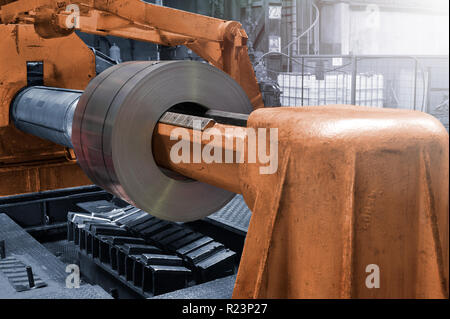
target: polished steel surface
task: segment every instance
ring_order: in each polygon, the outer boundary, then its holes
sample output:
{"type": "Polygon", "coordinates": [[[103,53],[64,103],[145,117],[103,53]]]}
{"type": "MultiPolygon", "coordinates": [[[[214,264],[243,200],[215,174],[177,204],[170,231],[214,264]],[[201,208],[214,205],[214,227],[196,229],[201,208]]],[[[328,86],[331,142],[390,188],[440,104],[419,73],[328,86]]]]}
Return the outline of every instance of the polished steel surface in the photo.
{"type": "Polygon", "coordinates": [[[234,194],[203,183],[187,180],[176,180],[163,173],[156,164],[152,152],[152,136],[156,125],[165,112],[175,105],[188,102],[216,110],[249,114],[252,110],[252,106],[246,94],[236,82],[223,72],[207,64],[188,61],[172,61],[168,62],[136,62],[126,63],[110,68],[92,81],[81,98],[74,117],[72,141],[80,164],[93,182],[134,205],[162,219],[174,221],[193,221],[207,216],[224,206],[233,198],[234,194]]]}
{"type": "Polygon", "coordinates": [[[22,131],[39,137],[69,148],[73,148],[71,139],[73,118],[76,107],[82,93],[81,91],[36,86],[27,88],[21,91],[14,100],[12,104],[11,115],[13,121],[16,127],[22,131]]]}
{"type": "Polygon", "coordinates": [[[190,115],[182,114],[171,112],[167,112],[160,118],[159,123],[161,123],[191,129],[203,131],[210,127],[214,126],[215,122],[213,119],[209,118],[190,115]],[[199,124],[198,129],[193,123],[199,124]]]}

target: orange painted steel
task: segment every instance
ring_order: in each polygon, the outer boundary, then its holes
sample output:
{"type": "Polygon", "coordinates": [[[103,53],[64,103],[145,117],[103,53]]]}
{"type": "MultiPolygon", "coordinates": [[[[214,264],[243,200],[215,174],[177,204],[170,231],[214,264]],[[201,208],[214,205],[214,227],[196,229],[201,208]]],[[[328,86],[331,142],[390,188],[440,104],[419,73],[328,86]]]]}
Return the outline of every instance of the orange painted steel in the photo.
{"type": "Polygon", "coordinates": [[[0,63],[0,196],[5,196],[92,184],[79,167],[76,162],[73,152],[55,144],[21,132],[11,125],[9,113],[11,101],[20,90],[27,86],[27,61],[42,61],[44,65],[44,85],[58,87],[76,89],[83,89],[95,75],[95,59],[91,50],[74,34],[63,38],[51,39],[43,39],[35,33],[33,25],[0,25],[0,51],[2,55],[0,63]]]}
{"type": "Polygon", "coordinates": [[[217,124],[211,128],[219,131],[223,137],[219,139],[203,140],[199,143],[202,153],[207,144],[222,149],[222,163],[212,163],[208,164],[201,161],[198,163],[194,163],[193,156],[194,152],[193,148],[194,134],[199,133],[189,129],[189,139],[185,139],[171,140],[171,132],[178,127],[160,123],[156,128],[153,137],[153,153],[157,164],[162,167],[178,173],[186,177],[204,182],[235,193],[240,193],[239,172],[239,164],[235,163],[225,164],[225,155],[228,150],[236,159],[237,153],[236,148],[237,142],[244,145],[246,136],[246,129],[242,127],[240,134],[229,136],[233,141],[232,147],[225,147],[226,143],[225,140],[227,135],[225,133],[227,128],[235,128],[231,126],[217,124]],[[173,146],[182,140],[191,145],[190,156],[188,163],[180,163],[176,164],[171,160],[170,153],[173,146]]]}
{"type": "Polygon", "coordinates": [[[419,112],[346,106],[262,109],[251,113],[248,128],[279,128],[279,168],[275,175],[259,175],[260,164],[173,164],[167,154],[174,141],[169,141],[170,132],[174,127],[160,124],[154,134],[155,147],[154,154],[158,163],[180,174],[243,194],[253,214],[246,240],[233,298],[448,298],[449,244],[449,149],[448,134],[439,121],[431,116],[419,112]],[[366,267],[374,264],[380,267],[380,288],[368,289],[366,267]]]}
{"type": "Polygon", "coordinates": [[[0,62],[0,176],[2,180],[0,187],[0,196],[4,196],[91,184],[90,180],[81,171],[73,158],[67,159],[66,154],[68,150],[18,131],[10,124],[9,109],[14,96],[27,85],[26,61],[44,61],[44,85],[63,88],[83,90],[95,75],[95,56],[71,29],[67,29],[66,21],[74,21],[66,11],[67,5],[76,4],[80,9],[79,24],[76,29],[88,33],[100,35],[110,35],[171,46],[176,45],[185,45],[216,67],[226,72],[242,86],[256,109],[263,106],[261,95],[248,54],[246,33],[238,22],[222,20],[151,4],[136,0],[116,1],[96,0],[74,1],[44,0],[24,0],[14,1],[2,0],[0,4],[0,51],[2,55],[0,62]]]}
{"type": "Polygon", "coordinates": [[[246,92],[255,108],[263,107],[262,96],[248,54],[247,42],[248,37],[240,22],[223,20],[147,3],[139,0],[110,1],[104,0],[65,1],[54,0],[36,0],[32,1],[18,1],[2,6],[0,12],[0,19],[4,24],[25,23],[34,23],[39,34],[44,37],[61,37],[71,33],[72,29],[67,29],[67,21],[75,22],[72,11],[66,11],[68,5],[75,4],[80,10],[80,14],[77,20],[76,29],[88,33],[102,35],[110,35],[161,44],[169,46],[184,45],[191,49],[208,62],[227,73],[241,85],[246,92]]]}

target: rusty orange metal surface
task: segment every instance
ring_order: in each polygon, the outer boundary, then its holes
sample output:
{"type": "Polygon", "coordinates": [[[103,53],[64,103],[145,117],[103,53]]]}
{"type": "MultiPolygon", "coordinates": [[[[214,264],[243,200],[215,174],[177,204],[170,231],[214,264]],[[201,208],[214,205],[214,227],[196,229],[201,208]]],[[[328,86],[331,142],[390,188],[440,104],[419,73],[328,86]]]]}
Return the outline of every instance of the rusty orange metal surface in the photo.
{"type": "Polygon", "coordinates": [[[33,25],[0,25],[0,50],[2,57],[0,64],[0,196],[5,196],[92,184],[79,167],[70,151],[57,145],[21,132],[14,128],[10,122],[9,114],[11,102],[18,91],[27,86],[27,61],[44,61],[44,85],[49,86],[76,89],[83,89],[95,75],[95,56],[75,34],[63,38],[49,39],[43,39],[36,34],[33,25]]]}
{"type": "Polygon", "coordinates": [[[189,177],[243,194],[246,201],[253,213],[238,274],[233,298],[448,298],[449,245],[449,153],[448,134],[439,121],[428,115],[418,112],[345,106],[262,109],[251,114],[248,128],[279,128],[279,167],[275,175],[260,175],[260,164],[175,164],[170,161],[168,150],[174,142],[169,139],[171,127],[159,124],[154,137],[156,161],[165,167],[189,177]],[[365,269],[370,265],[378,265],[380,270],[380,289],[370,289],[365,285],[368,274],[365,269]]]}
{"type": "Polygon", "coordinates": [[[255,108],[264,107],[261,94],[248,53],[247,43],[248,37],[240,22],[223,20],[148,3],[138,0],[111,1],[103,0],[65,1],[53,0],[28,1],[20,0],[0,7],[0,23],[9,24],[20,24],[28,23],[37,25],[37,31],[44,37],[52,37],[65,36],[72,31],[67,29],[67,22],[72,16],[72,12],[65,11],[69,4],[76,4],[80,10],[80,15],[77,20],[76,29],[88,33],[106,36],[110,35],[155,43],[169,46],[180,45],[185,45],[211,64],[227,73],[241,85],[249,97],[255,108]]]}
{"type": "Polygon", "coordinates": [[[204,182],[235,193],[240,193],[239,164],[235,163],[225,163],[225,154],[227,150],[230,150],[234,158],[236,158],[236,151],[237,139],[241,140],[243,146],[246,136],[246,130],[242,127],[242,133],[234,135],[231,137],[234,142],[230,149],[226,148],[225,138],[226,138],[225,130],[231,126],[217,124],[211,128],[220,131],[223,138],[220,140],[215,138],[210,141],[201,140],[201,150],[203,151],[206,145],[222,148],[222,163],[194,163],[193,156],[194,153],[192,144],[194,132],[189,129],[189,139],[184,142],[191,143],[190,162],[174,164],[170,157],[170,151],[174,145],[180,141],[171,139],[171,132],[178,127],[160,123],[156,128],[153,137],[153,153],[157,164],[162,167],[178,173],[186,177],[204,182]]]}
{"type": "Polygon", "coordinates": [[[73,33],[74,29],[67,29],[66,22],[71,12],[65,12],[68,5],[77,4],[80,9],[79,24],[76,29],[92,34],[116,36],[171,46],[176,45],[185,45],[216,67],[229,74],[244,88],[256,109],[263,106],[261,95],[248,54],[246,43],[248,37],[239,22],[227,21],[146,3],[138,0],[116,1],[62,1],[50,0],[28,1],[9,1],[5,0],[0,2],[0,50],[3,58],[0,62],[0,175],[2,182],[0,189],[0,196],[12,195],[68,187],[85,185],[91,183],[73,160],[66,160],[66,149],[17,131],[10,123],[9,114],[10,105],[15,95],[27,85],[26,61],[44,61],[44,84],[48,86],[83,90],[95,75],[95,59],[93,54],[79,38],[73,33]],[[51,178],[45,179],[41,173],[44,166],[46,172],[51,178]],[[62,179],[60,175],[72,177],[62,179]]]}
{"type": "Polygon", "coordinates": [[[279,129],[280,148],[278,173],[274,175],[259,175],[257,164],[242,165],[240,174],[244,196],[253,214],[247,237],[234,293],[234,298],[448,298],[449,245],[449,153],[448,134],[440,122],[431,116],[419,112],[344,106],[266,109],[255,111],[250,117],[248,127],[270,127],[279,129]],[[380,266],[380,289],[368,289],[365,284],[367,276],[366,267],[373,264],[380,266]]]}

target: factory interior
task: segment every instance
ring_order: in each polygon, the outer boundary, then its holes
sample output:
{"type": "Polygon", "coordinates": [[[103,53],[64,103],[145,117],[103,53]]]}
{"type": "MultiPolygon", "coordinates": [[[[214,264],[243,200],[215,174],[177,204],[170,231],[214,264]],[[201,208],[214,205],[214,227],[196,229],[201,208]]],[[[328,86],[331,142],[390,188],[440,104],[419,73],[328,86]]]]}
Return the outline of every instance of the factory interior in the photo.
{"type": "MultiPolygon", "coordinates": [[[[449,2],[445,0],[43,0],[0,0],[0,253],[0,299],[151,299],[155,300],[342,299],[449,299],[449,2]],[[228,129],[235,133],[231,145],[227,144],[228,129]],[[252,140],[259,157],[252,162],[252,140]],[[177,157],[187,146],[188,155],[177,157]],[[202,158],[196,158],[196,146],[202,158]]],[[[245,311],[259,313],[262,309],[251,308],[245,311]]]]}

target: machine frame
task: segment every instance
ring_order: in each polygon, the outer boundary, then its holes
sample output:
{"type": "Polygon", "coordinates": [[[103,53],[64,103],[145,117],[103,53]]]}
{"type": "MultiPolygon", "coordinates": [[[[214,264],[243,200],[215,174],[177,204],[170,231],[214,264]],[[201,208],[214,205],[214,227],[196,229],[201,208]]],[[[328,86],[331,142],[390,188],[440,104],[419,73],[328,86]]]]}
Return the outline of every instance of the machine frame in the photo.
{"type": "Polygon", "coordinates": [[[143,2],[139,0],[113,1],[86,0],[82,1],[61,1],[53,0],[15,1],[5,0],[0,2],[0,50],[9,58],[0,61],[0,175],[2,182],[0,189],[0,196],[5,196],[87,185],[92,183],[77,165],[75,154],[71,150],[18,131],[10,121],[10,104],[20,90],[28,86],[41,85],[80,90],[84,89],[95,76],[95,56],[74,32],[76,30],[87,33],[104,36],[108,35],[149,42],[167,46],[184,45],[214,66],[230,75],[245,91],[255,109],[263,107],[262,97],[248,53],[246,33],[239,22],[227,21],[143,2]],[[37,74],[32,68],[34,64],[38,66],[37,74]]]}

